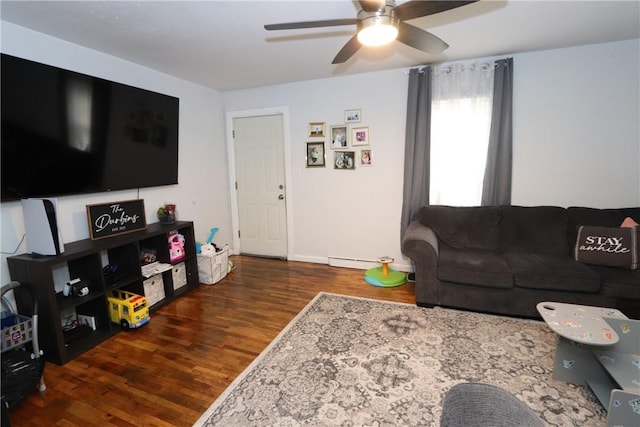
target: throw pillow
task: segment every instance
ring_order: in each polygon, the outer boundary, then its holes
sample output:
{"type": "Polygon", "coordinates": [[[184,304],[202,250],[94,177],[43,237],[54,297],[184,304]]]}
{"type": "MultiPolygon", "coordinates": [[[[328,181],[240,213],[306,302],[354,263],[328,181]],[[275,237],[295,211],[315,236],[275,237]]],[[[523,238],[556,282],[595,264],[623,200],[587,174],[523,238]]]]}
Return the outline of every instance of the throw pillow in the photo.
{"type": "Polygon", "coordinates": [[[640,227],[626,228],[587,226],[580,226],[578,233],[575,250],[575,259],[581,263],[590,264],[626,268],[633,270],[638,269],[638,244],[640,227]]]}

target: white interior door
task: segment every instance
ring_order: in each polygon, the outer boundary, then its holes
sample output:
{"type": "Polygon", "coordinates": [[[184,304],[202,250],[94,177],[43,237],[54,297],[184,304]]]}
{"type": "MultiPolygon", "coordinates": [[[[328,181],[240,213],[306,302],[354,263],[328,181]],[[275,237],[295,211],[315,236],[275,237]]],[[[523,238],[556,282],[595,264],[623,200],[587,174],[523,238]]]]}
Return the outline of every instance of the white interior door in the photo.
{"type": "Polygon", "coordinates": [[[283,258],[287,258],[287,227],[286,212],[284,154],[283,117],[279,115],[233,118],[233,127],[236,175],[236,188],[238,204],[238,215],[240,252],[244,254],[283,258]]]}

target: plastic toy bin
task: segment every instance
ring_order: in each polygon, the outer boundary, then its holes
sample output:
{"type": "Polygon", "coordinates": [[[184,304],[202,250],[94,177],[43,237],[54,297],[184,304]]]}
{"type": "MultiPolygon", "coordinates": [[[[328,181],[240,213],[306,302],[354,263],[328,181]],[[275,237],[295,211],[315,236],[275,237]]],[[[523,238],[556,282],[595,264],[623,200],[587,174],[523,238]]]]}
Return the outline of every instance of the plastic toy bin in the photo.
{"type": "Polygon", "coordinates": [[[221,251],[217,252],[211,256],[201,255],[197,255],[199,280],[203,284],[213,285],[226,277],[228,270],[228,247],[225,246],[221,251]]]}
{"type": "Polygon", "coordinates": [[[2,318],[2,332],[1,351],[3,352],[32,341],[33,337],[33,330],[32,319],[33,318],[16,314],[11,314],[2,318]]]}

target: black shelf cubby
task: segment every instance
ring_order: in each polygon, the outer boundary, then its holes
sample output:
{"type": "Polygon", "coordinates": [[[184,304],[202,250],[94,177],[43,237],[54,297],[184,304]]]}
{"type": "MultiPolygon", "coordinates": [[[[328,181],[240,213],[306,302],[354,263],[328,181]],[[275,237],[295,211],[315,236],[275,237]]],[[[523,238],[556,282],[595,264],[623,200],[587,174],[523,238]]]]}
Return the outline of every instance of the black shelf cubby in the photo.
{"type": "Polygon", "coordinates": [[[137,280],[129,283],[125,286],[123,286],[119,289],[121,289],[140,295],[145,295],[142,279],[137,280]]]}
{"type": "Polygon", "coordinates": [[[130,242],[130,243],[112,248],[107,250],[107,263],[103,268],[103,277],[107,287],[119,288],[125,286],[129,283],[140,279],[141,275],[140,266],[138,259],[139,254],[138,250],[138,246],[136,242],[130,242]]]}
{"type": "Polygon", "coordinates": [[[89,288],[89,294],[99,293],[103,293],[103,289],[102,276],[100,268],[101,264],[99,254],[92,254],[82,257],[68,260],[67,265],[70,279],[79,279],[82,281],[83,285],[89,288]]]}
{"type": "Polygon", "coordinates": [[[152,236],[139,242],[141,252],[144,249],[150,249],[155,251],[156,255],[156,260],[163,263],[169,263],[168,238],[168,232],[166,235],[158,236],[152,236]]]}

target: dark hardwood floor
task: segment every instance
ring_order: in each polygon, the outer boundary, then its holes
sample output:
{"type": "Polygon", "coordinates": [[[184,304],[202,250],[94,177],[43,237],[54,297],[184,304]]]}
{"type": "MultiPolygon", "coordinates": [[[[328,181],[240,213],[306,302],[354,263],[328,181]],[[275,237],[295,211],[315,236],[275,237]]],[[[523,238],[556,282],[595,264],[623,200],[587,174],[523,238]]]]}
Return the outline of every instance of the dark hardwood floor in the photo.
{"type": "Polygon", "coordinates": [[[214,286],[204,285],[153,313],[149,324],[138,330],[122,332],[63,366],[47,363],[45,369],[46,390],[42,393],[35,391],[11,411],[11,426],[191,426],[209,406],[315,295],[321,291],[415,304],[414,285],[410,283],[394,288],[382,288],[369,285],[364,281],[363,270],[330,267],[326,265],[239,256],[231,258],[237,268],[214,286]]]}

